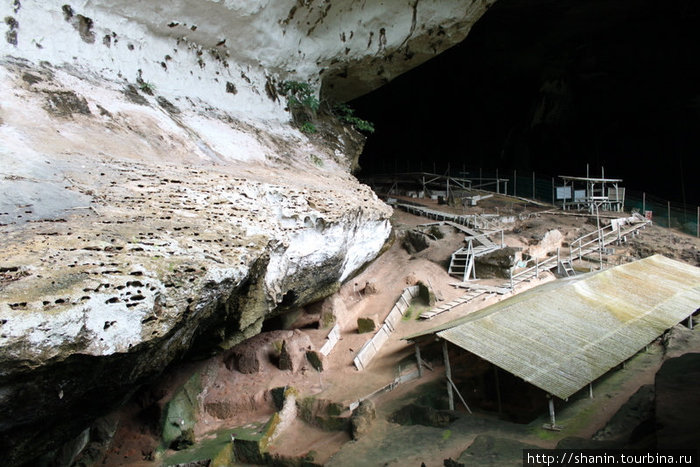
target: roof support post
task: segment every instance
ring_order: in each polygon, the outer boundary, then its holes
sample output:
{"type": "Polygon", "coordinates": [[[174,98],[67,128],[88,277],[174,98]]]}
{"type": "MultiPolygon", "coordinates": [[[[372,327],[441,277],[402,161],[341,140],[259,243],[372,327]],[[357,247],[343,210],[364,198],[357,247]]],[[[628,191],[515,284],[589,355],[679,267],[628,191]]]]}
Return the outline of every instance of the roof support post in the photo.
{"type": "Polygon", "coordinates": [[[447,381],[447,392],[448,398],[449,410],[454,410],[454,402],[451,374],[451,369],[449,359],[447,341],[443,339],[443,346],[442,344],[444,362],[447,381]]]}
{"type": "Polygon", "coordinates": [[[593,386],[591,381],[589,384],[589,398],[592,399],[594,398],[593,393],[593,386]]]}
{"type": "Polygon", "coordinates": [[[687,322],[687,326],[691,331],[693,328],[693,323],[692,314],[688,316],[687,322]]]}
{"type": "Polygon", "coordinates": [[[421,378],[422,376],[422,363],[420,351],[420,347],[419,347],[418,343],[414,343],[416,358],[418,370],[418,377],[421,378]]]}
{"type": "Polygon", "coordinates": [[[553,397],[550,395],[548,395],[548,401],[549,413],[551,426],[553,429],[556,425],[555,413],[554,406],[553,397]]]}
{"type": "Polygon", "coordinates": [[[556,425],[556,420],[555,415],[553,395],[547,393],[548,405],[549,411],[550,423],[545,423],[542,428],[553,431],[559,431],[563,428],[556,425]]]}

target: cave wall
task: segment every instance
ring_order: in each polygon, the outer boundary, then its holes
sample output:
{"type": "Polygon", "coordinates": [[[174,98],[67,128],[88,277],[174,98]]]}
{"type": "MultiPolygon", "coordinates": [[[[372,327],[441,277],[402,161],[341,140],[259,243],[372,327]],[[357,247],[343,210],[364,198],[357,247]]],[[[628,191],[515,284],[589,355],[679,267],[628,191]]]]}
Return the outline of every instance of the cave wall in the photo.
{"type": "Polygon", "coordinates": [[[362,148],[363,136],[326,115],[328,132],[316,135],[302,133],[292,122],[279,84],[289,79],[307,82],[321,98],[340,102],[371,90],[460,41],[493,1],[384,1],[268,1],[174,2],[95,1],[73,2],[16,0],[0,5],[4,33],[0,40],[0,277],[0,447],[5,465],[36,464],[36,459],[79,435],[96,418],[119,406],[139,386],[155,379],[166,367],[196,351],[198,355],[218,352],[260,332],[263,320],[284,307],[300,306],[328,295],[379,253],[390,233],[390,209],[348,173],[362,148]]]}

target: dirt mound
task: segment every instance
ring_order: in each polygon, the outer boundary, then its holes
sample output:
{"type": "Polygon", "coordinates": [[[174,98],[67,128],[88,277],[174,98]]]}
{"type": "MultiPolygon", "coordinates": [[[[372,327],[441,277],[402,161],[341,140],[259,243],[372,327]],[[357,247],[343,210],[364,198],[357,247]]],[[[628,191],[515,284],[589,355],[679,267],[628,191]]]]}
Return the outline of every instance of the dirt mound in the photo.
{"type": "Polygon", "coordinates": [[[700,253],[699,242],[697,238],[668,229],[655,226],[647,227],[645,234],[638,236],[629,239],[629,245],[633,255],[637,258],[642,259],[655,254],[661,254],[667,257],[679,260],[695,266],[700,266],[700,253]]]}
{"type": "Polygon", "coordinates": [[[656,403],[655,408],[657,427],[657,448],[662,449],[684,449],[697,445],[697,429],[700,416],[700,393],[697,389],[700,382],[700,353],[690,353],[667,360],[656,374],[655,384],[656,392],[656,403]]]}
{"type": "Polygon", "coordinates": [[[391,422],[403,425],[420,425],[436,427],[446,427],[457,418],[452,411],[444,410],[438,410],[431,407],[417,404],[409,404],[394,412],[389,418],[391,422]]]}
{"type": "Polygon", "coordinates": [[[600,430],[593,436],[592,440],[614,440],[627,439],[637,427],[648,420],[653,419],[654,409],[654,400],[655,394],[653,385],[644,385],[624,404],[608,422],[604,428],[600,430]]]}
{"type": "Polygon", "coordinates": [[[540,447],[505,438],[495,437],[487,435],[478,435],[473,442],[459,457],[458,462],[467,465],[494,466],[522,466],[523,462],[523,449],[537,449],[540,447]]]}

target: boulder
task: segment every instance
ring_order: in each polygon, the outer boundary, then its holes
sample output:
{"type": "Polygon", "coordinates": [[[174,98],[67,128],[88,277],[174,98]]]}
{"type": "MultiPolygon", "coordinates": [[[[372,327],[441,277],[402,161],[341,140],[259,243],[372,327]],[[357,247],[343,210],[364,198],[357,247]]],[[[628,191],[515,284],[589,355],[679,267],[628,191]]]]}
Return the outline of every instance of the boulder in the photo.
{"type": "Polygon", "coordinates": [[[357,317],[357,332],[360,334],[372,332],[377,328],[376,317],[357,317]]]}
{"type": "Polygon", "coordinates": [[[323,362],[322,357],[320,353],[315,351],[310,350],[306,352],[306,357],[308,361],[315,370],[319,372],[323,372],[323,362]]]}
{"type": "Polygon", "coordinates": [[[361,402],[355,410],[353,410],[350,420],[350,433],[353,439],[358,439],[369,431],[372,423],[376,418],[376,412],[374,404],[371,400],[366,399],[361,402]]]}
{"type": "Polygon", "coordinates": [[[325,329],[332,327],[337,323],[343,328],[346,323],[347,325],[348,315],[347,309],[343,300],[338,293],[324,299],[321,303],[319,325],[320,328],[325,329]]]}
{"type": "Polygon", "coordinates": [[[487,278],[510,278],[510,269],[515,265],[517,253],[515,249],[511,247],[506,247],[494,251],[485,255],[476,258],[475,263],[476,274],[480,279],[487,278]]]}
{"type": "MultiPolygon", "coordinates": [[[[260,351],[252,346],[245,345],[233,352],[233,357],[228,362],[235,361],[235,369],[244,374],[254,374],[260,372],[262,368],[260,351]]],[[[229,368],[233,365],[229,364],[229,368]]]]}
{"type": "Polygon", "coordinates": [[[554,252],[555,253],[557,249],[561,247],[564,240],[564,237],[560,231],[556,229],[546,231],[544,234],[535,234],[531,237],[530,246],[525,252],[534,258],[544,258],[554,252]]]}
{"type": "Polygon", "coordinates": [[[302,369],[306,360],[306,355],[308,351],[312,350],[312,344],[310,338],[306,334],[299,330],[294,330],[293,334],[288,338],[282,341],[282,344],[279,357],[279,369],[290,371],[294,373],[302,369]]]}
{"type": "Polygon", "coordinates": [[[377,285],[376,281],[367,281],[364,288],[363,289],[363,293],[366,295],[373,295],[378,293],[379,291],[378,285],[377,285]]]}

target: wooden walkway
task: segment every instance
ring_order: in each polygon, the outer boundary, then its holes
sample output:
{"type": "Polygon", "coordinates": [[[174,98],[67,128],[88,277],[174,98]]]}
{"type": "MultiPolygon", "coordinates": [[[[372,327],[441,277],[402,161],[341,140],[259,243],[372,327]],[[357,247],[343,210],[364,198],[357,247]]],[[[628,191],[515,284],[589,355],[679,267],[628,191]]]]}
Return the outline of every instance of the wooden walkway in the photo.
{"type": "Polygon", "coordinates": [[[495,219],[498,216],[494,214],[489,216],[476,214],[470,215],[464,215],[449,213],[432,209],[422,206],[397,202],[392,205],[412,214],[434,220],[445,222],[450,222],[466,228],[472,227],[477,229],[490,228],[494,228],[497,223],[495,219]]]}
{"type": "MultiPolygon", "coordinates": [[[[616,228],[612,224],[585,235],[571,242],[569,254],[565,257],[570,264],[576,259],[581,259],[585,256],[598,251],[613,243],[621,244],[626,241],[628,236],[638,234],[640,230],[644,228],[652,222],[639,216],[637,223],[616,228]]],[[[562,256],[551,256],[531,267],[512,275],[509,281],[495,287],[499,289],[507,289],[512,292],[518,284],[537,278],[540,272],[549,271],[559,266],[562,256]]],[[[421,313],[420,318],[425,319],[431,319],[458,306],[469,302],[480,296],[497,292],[479,288],[470,290],[463,295],[447,303],[438,306],[428,311],[421,313]]]]}

